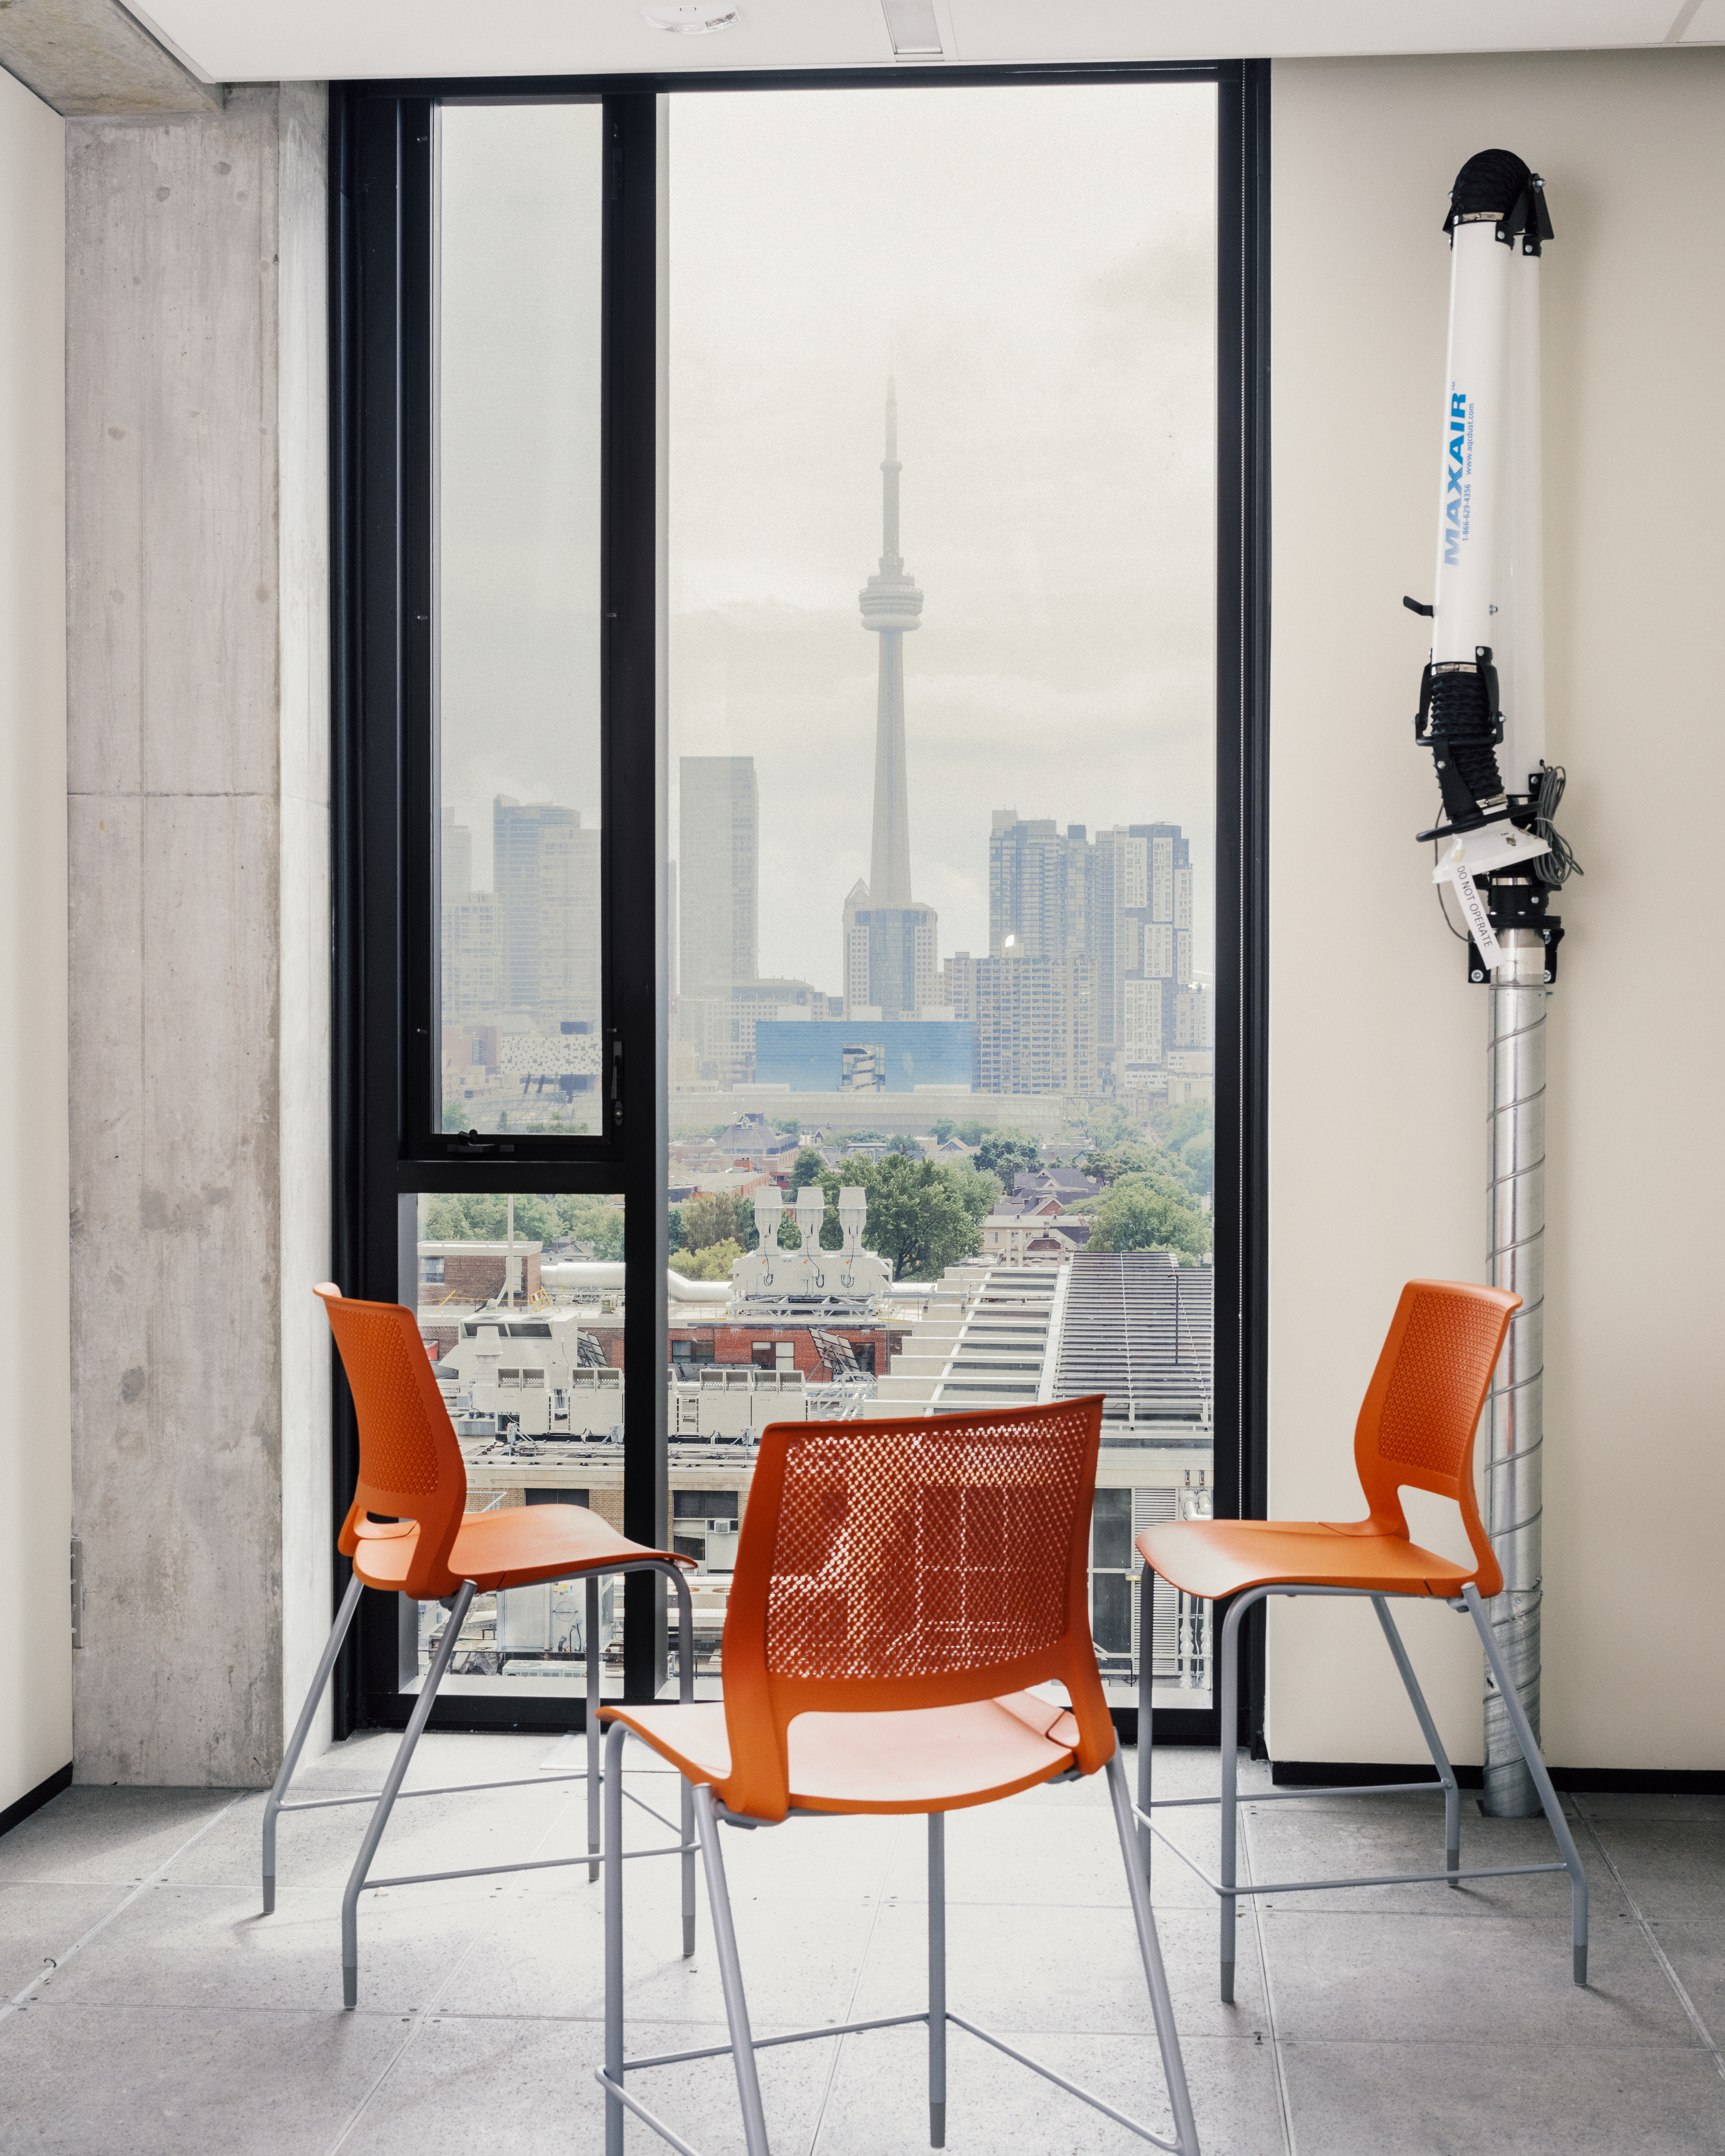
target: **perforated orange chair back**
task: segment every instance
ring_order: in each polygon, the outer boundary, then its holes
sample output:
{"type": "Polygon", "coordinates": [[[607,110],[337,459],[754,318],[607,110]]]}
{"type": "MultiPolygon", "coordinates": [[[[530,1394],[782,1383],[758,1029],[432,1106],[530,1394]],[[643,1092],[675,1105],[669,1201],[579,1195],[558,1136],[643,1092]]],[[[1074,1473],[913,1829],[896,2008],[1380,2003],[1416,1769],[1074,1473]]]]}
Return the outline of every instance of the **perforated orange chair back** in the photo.
{"type": "Polygon", "coordinates": [[[741,1536],[724,1635],[726,1721],[733,1768],[726,1802],[757,1819],[783,1819],[789,1800],[787,1726],[801,1712],[857,1712],[946,1707],[999,1697],[1052,1680],[1066,1686],[1079,1734],[1076,1748],[1082,1771],[1095,1772],[1113,1753],[1113,1734],[1091,1643],[1087,1607],[1087,1551],[1103,1403],[1099,1396],[1028,1408],[923,1419],[772,1425],[763,1433],[741,1536]]]}
{"type": "Polygon", "coordinates": [[[1478,1565],[1478,1591],[1488,1599],[1502,1590],[1502,1573],[1481,1518],[1474,1490],[1473,1457],[1476,1429],[1509,1323],[1522,1298],[1502,1290],[1453,1281],[1413,1281],[1404,1286],[1360,1412],[1355,1437],[1356,1466],[1369,1506],[1372,1532],[1409,1535],[1399,1489],[1407,1485],[1456,1502],[1478,1565]]]}
{"type": "MultiPolygon", "coordinates": [[[[346,1299],[332,1283],[322,1283],[314,1291],[323,1301],[354,1401],[359,1435],[360,1463],[354,1498],[338,1541],[342,1553],[353,1558],[363,1542],[417,1534],[403,1591],[422,1601],[452,1594],[460,1584],[446,1563],[465,1508],[467,1484],[460,1450],[413,1312],[400,1305],[346,1299]]],[[[364,1574],[362,1555],[355,1568],[364,1574]]]]}

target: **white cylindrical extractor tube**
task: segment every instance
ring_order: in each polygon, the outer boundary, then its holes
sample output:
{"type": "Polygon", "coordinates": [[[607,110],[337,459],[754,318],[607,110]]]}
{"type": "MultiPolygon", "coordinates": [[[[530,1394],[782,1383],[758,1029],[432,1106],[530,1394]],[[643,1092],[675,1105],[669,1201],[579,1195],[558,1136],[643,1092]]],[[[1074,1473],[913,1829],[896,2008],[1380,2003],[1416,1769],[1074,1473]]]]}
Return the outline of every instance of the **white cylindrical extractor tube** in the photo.
{"type": "Polygon", "coordinates": [[[1500,212],[1463,216],[1454,232],[1432,653],[1434,665],[1474,665],[1478,648],[1493,645],[1498,583],[1507,375],[1506,349],[1513,250],[1495,237],[1500,212]]]}
{"type": "Polygon", "coordinates": [[[1541,400],[1540,283],[1541,257],[1519,244],[1504,250],[1510,257],[1507,355],[1506,508],[1499,537],[1497,650],[1505,734],[1499,752],[1500,770],[1510,792],[1522,793],[1545,759],[1545,707],[1541,400]]]}

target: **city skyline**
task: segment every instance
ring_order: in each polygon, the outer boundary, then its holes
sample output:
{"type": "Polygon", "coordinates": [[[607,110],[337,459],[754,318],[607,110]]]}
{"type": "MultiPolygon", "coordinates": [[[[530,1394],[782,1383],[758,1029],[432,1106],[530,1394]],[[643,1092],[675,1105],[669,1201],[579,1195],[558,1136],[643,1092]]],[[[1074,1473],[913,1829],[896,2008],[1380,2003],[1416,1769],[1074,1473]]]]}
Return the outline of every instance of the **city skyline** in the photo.
{"type": "Polygon", "coordinates": [[[885,172],[873,93],[783,93],[758,102],[744,141],[719,113],[682,102],[670,121],[667,681],[673,756],[752,753],[761,789],[761,971],[842,987],[832,976],[836,902],[870,875],[879,651],[857,621],[858,567],[880,550],[880,387],[895,376],[908,557],[928,603],[906,647],[911,732],[907,783],[916,900],[938,915],[940,950],[988,948],[987,839],[996,807],[1096,825],[1144,812],[1179,825],[1192,843],[1199,948],[1210,945],[1214,766],[1214,99],[1176,88],[1151,138],[1129,91],[1078,85],[1038,99],[1040,137],[1076,188],[1137,206],[1108,230],[1066,217],[1024,164],[1014,91],[981,88],[944,105],[901,104],[885,172]],[[762,249],[814,261],[813,281],[793,294],[747,274],[762,249]],[[806,172],[807,189],[783,189],[785,168],[806,172]]]}

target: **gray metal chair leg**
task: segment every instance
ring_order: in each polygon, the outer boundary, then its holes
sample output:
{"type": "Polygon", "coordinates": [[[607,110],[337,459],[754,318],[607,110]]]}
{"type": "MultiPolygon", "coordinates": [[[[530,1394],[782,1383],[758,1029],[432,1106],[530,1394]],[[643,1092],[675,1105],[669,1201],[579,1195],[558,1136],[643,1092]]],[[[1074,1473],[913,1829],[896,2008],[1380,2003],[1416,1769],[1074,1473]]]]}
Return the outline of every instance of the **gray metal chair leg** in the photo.
{"type": "Polygon", "coordinates": [[[706,1878],[710,1909],[723,1987],[729,2034],[742,2116],[747,2156],[771,2156],[757,2066],[720,1843],[721,1830],[711,1785],[701,1784],[694,1792],[696,1820],[706,1878]]]}
{"type": "Polygon", "coordinates": [[[359,1578],[352,1576],[264,1809],[262,1833],[262,1914],[272,1914],[275,1901],[277,1817],[308,1738],[338,1654],[357,1609],[362,1589],[359,1578]]]}
{"type": "MultiPolygon", "coordinates": [[[[1180,2156],[1199,2156],[1199,2143],[1169,1989],[1161,1954],[1148,1888],[1140,1869],[1132,1808],[1122,1763],[1117,1751],[1105,1768],[1128,1887],[1180,2156]]],[[[1224,1907],[1232,1913],[1232,1900],[1224,1897],[1224,1907]]]]}
{"type": "MultiPolygon", "coordinates": [[[[1139,1637],[1137,1759],[1137,1803],[1140,1810],[1147,1816],[1152,1808],[1153,1697],[1153,1573],[1147,1563],[1141,1570],[1139,1637]]],[[[1151,1880],[1153,1838],[1148,1826],[1141,1822],[1137,1831],[1143,1875],[1147,1886],[1151,1880]]]]}
{"type": "Polygon", "coordinates": [[[1458,1782],[1388,1605],[1386,1597],[1374,1594],[1373,1603],[1444,1789],[1445,1810],[1445,1870],[1451,1875],[1448,1884],[1459,1892],[1460,1880],[1455,1876],[1459,1869],[1460,1803],[1458,1782]]]}
{"type": "Polygon", "coordinates": [[[589,1884],[597,1880],[599,1870],[601,1804],[601,1727],[599,1719],[602,1671],[598,1641],[600,1618],[600,1579],[597,1574],[589,1574],[585,1582],[584,1637],[587,1784],[586,1788],[589,1884]]]}
{"type": "Polygon", "coordinates": [[[1493,1681],[1517,1738],[1570,1878],[1572,1892],[1573,1979],[1579,1986],[1587,1984],[1589,1930],[1588,1885],[1579,1855],[1524,1710],[1507,1669],[1477,1588],[1470,1583],[1462,1588],[1462,1598],[1476,1626],[1493,1681]]]}
{"type": "MultiPolygon", "coordinates": [[[[605,2019],[605,2071],[612,2082],[622,2086],[624,2055],[622,1816],[622,1752],[627,1732],[623,1722],[610,1726],[605,1749],[603,1938],[605,2019]]],[[[605,2100],[605,2156],[624,2156],[624,2106],[608,2087],[605,2100]]]]}
{"type": "Polygon", "coordinates": [[[1224,1625],[1220,1662],[1220,1747],[1221,1785],[1219,1818],[1220,1939],[1219,1996],[1223,2004],[1234,2004],[1236,1945],[1237,1899],[1231,1891],[1237,1883],[1237,1763],[1239,1632],[1245,1609],[1262,1596],[1256,1591],[1235,1598],[1224,1625]]]}
{"type": "Polygon", "coordinates": [[[937,2149],[945,2146],[947,2093],[946,1902],[944,1814],[931,1813],[928,1816],[928,2018],[930,2146],[937,2149]]]}
{"type": "Polygon", "coordinates": [[[462,1583],[418,1697],[373,1811],[345,1890],[342,1905],[342,1964],[344,2009],[357,2007],[357,1902],[413,1754],[430,1712],[475,1591],[473,1581],[462,1583]]]}
{"type": "MultiPolygon", "coordinates": [[[[695,1831],[692,1789],[685,1779],[680,1782],[680,1871],[683,1957],[692,1958],[696,1947],[696,1912],[695,1831]]],[[[695,1648],[691,1595],[687,1577],[680,1566],[670,1568],[679,1600],[679,1703],[685,1705],[694,1703],[695,1648]]]]}

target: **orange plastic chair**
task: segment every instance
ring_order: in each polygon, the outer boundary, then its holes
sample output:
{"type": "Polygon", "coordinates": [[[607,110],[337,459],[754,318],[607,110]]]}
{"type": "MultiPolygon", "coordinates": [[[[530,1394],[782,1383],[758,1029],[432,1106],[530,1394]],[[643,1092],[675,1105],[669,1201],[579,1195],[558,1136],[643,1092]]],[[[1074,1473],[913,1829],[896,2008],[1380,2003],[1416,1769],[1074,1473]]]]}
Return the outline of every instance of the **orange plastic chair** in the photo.
{"type": "MultiPolygon", "coordinates": [[[[1473,1473],[1474,1436],[1512,1316],[1522,1299],[1504,1291],[1461,1282],[1415,1280],[1404,1286],[1357,1422],[1353,1454],[1369,1512],[1359,1522],[1195,1521],[1156,1524],[1136,1538],[1142,1558],[1142,1638],[1149,1640],[1152,1578],[1159,1576],[1190,1596],[1228,1604],[1220,1654],[1221,1797],[1161,1803],[1220,1803],[1220,1877],[1214,1880],[1175,1849],[1221,1900],[1221,1999],[1233,2000],[1236,1904],[1240,1897],[1343,1887],[1443,1881],[1565,1871],[1571,1879],[1574,1982],[1586,1984],[1589,1895],[1580,1859],[1484,1605],[1502,1591],[1502,1577],[1476,1502],[1473,1473]],[[1445,1794],[1445,1870],[1440,1872],[1239,1885],[1236,1878],[1238,1636],[1245,1610],[1271,1595],[1368,1596],[1372,1601],[1445,1794]],[[1561,1862],[1461,1870],[1459,1784],[1388,1606],[1392,1596],[1435,1598],[1472,1616],[1491,1672],[1562,1854],[1561,1862]],[[1413,1544],[1399,1492],[1414,1487],[1455,1502],[1476,1561],[1469,1568],[1413,1544]]],[[[1153,1823],[1151,1701],[1147,1655],[1141,1664],[1138,1816],[1147,1876],[1150,1835],[1167,1841],[1153,1823]]],[[[1336,1789],[1280,1789],[1254,1793],[1253,1803],[1431,1790],[1429,1781],[1336,1789]]]]}
{"type": "Polygon", "coordinates": [[[689,2156],[689,2146],[626,2087],[628,2073],[692,2057],[732,2056],[749,2156],[770,2156],[720,1842],[720,1824],[760,1829],[807,1814],[926,1814],[928,1821],[929,1979],[927,2009],[762,2039],[773,2046],[921,2021],[928,2026],[930,2143],[944,2145],[947,2025],[952,2023],[1022,2062],[1160,2148],[1196,2156],[1197,2138],[1147,1884],[1137,1861],[1132,1810],[1089,1632],[1086,1566],[1103,1400],[1097,1397],[1026,1409],[925,1419],[773,1425],[764,1431],[742,1530],[724,1637],[723,1701],[695,1705],[606,1705],[605,1900],[607,2156],[622,2156],[624,2107],[689,2156]],[[1167,2139],[946,2006],[944,1815],[1056,1779],[1106,1770],[1175,2127],[1167,2139]],[[732,2041],[700,2051],[629,2061],[623,2048],[622,1748],[630,1730],[678,1769],[691,1790],[732,2041]]]}
{"type": "MultiPolygon", "coordinates": [[[[693,1699],[693,1607],[685,1577],[693,1560],[629,1542],[589,1508],[556,1503],[468,1514],[465,1462],[412,1311],[400,1305],[347,1299],[332,1282],[312,1291],[323,1301],[354,1402],[360,1444],[359,1476],[337,1548],[352,1560],[352,1575],[264,1810],[263,1833],[263,1913],[275,1908],[276,1820],[279,1813],[369,1803],[375,1807],[344,1894],[342,1919],[344,2006],[357,2005],[357,1902],[361,1891],[583,1861],[598,1875],[600,1779],[598,1586],[603,1575],[648,1570],[670,1576],[680,1597],[680,1695],[693,1699]],[[588,1856],[371,1881],[368,1873],[475,1594],[578,1575],[586,1578],[587,1769],[526,1781],[584,1780],[588,1783],[588,1856]],[[284,1800],[364,1586],[421,1600],[454,1599],[399,1747],[380,1794],[290,1803],[284,1800]]],[[[685,1804],[678,1853],[683,1863],[683,1954],[694,1953],[693,1814],[685,1804]]],[[[406,1792],[413,1797],[522,1785],[520,1779],[406,1792]]]]}

